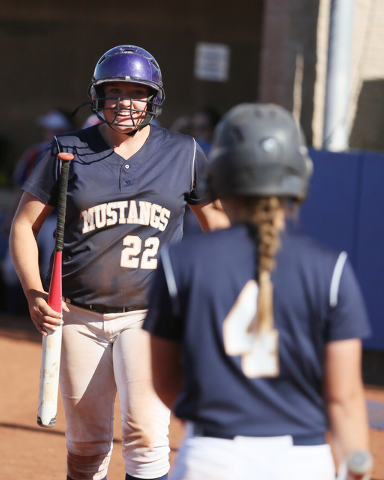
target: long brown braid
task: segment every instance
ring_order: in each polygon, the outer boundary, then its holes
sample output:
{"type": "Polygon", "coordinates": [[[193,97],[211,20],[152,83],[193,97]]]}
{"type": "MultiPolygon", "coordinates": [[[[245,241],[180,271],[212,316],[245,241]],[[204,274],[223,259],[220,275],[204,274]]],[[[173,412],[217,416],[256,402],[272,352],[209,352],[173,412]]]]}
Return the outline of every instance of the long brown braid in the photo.
{"type": "Polygon", "coordinates": [[[275,219],[277,211],[282,207],[281,201],[276,197],[258,197],[251,199],[247,199],[248,207],[252,209],[253,213],[247,226],[250,234],[254,242],[257,253],[257,276],[259,289],[257,315],[256,323],[252,322],[249,328],[250,331],[256,328],[259,333],[262,330],[271,330],[273,326],[273,285],[271,281],[271,273],[275,266],[275,257],[280,245],[280,237],[279,232],[275,225],[275,219]]]}

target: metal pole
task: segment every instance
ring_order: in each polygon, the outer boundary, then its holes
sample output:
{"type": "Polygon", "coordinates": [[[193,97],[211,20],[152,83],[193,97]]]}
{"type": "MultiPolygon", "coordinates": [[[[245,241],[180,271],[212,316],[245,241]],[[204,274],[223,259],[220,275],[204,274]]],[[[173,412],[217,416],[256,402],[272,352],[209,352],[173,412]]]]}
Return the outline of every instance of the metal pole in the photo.
{"type": "Polygon", "coordinates": [[[348,123],[348,112],[350,92],[350,79],[351,73],[353,22],[354,4],[354,0],[332,0],[331,5],[329,36],[328,59],[326,93],[324,120],[323,143],[323,148],[328,150],[337,151],[345,151],[348,147],[349,132],[348,123]]]}

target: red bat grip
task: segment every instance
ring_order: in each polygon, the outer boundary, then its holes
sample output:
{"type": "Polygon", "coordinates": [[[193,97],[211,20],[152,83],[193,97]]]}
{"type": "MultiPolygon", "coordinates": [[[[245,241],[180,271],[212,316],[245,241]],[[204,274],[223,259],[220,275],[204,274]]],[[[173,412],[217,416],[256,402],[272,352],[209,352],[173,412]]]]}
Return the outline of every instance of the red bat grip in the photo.
{"type": "Polygon", "coordinates": [[[57,251],[54,255],[54,260],[53,265],[52,274],[47,302],[50,307],[57,312],[62,313],[61,294],[62,296],[62,270],[61,266],[62,260],[62,251],[57,251]]]}
{"type": "Polygon", "coordinates": [[[59,184],[59,191],[57,213],[57,225],[55,243],[55,251],[59,252],[63,250],[64,233],[64,229],[66,210],[66,202],[68,182],[69,168],[69,161],[74,158],[74,154],[64,153],[59,153],[58,157],[62,162],[60,179],[59,184]]]}

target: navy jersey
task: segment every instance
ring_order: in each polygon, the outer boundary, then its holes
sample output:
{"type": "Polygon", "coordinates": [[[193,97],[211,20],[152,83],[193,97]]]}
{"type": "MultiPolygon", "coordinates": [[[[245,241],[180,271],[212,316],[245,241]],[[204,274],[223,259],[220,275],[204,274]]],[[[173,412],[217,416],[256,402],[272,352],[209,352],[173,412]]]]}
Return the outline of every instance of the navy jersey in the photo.
{"type": "Polygon", "coordinates": [[[115,153],[104,141],[97,126],[58,136],[45,150],[39,159],[33,172],[23,186],[24,190],[50,206],[57,205],[60,166],[57,157],[58,151],[73,153],[75,157],[70,163],[63,254],[63,296],[83,304],[94,304],[118,307],[145,308],[148,281],[157,266],[157,259],[162,244],[181,239],[183,217],[186,203],[193,205],[205,202],[204,197],[198,193],[198,187],[206,160],[205,156],[192,137],[170,132],[163,128],[151,125],[148,139],[139,151],[127,160],[115,153]]]}
{"type": "Polygon", "coordinates": [[[277,266],[272,275],[274,287],[274,324],[279,333],[279,351],[280,375],[274,378],[248,378],[243,374],[240,356],[230,356],[225,353],[223,323],[247,282],[255,278],[255,247],[244,226],[236,226],[229,229],[206,234],[187,237],[179,244],[165,250],[151,288],[148,313],[143,327],[153,334],[181,344],[182,363],[185,382],[183,390],[176,402],[174,412],[179,418],[194,421],[218,437],[242,435],[247,436],[271,436],[288,435],[305,436],[322,435],[327,428],[326,411],[322,395],[323,353],[326,342],[367,336],[370,332],[363,300],[351,267],[345,255],[331,251],[304,237],[286,234],[282,235],[282,248],[276,256],[277,266]]]}

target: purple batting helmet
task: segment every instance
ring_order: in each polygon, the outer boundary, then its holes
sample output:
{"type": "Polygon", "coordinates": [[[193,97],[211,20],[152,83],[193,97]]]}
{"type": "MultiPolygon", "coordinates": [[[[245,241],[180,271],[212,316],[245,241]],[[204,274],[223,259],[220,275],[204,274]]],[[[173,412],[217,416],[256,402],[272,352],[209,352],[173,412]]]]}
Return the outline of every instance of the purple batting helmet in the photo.
{"type": "MultiPolygon", "coordinates": [[[[157,62],[151,54],[145,50],[139,47],[131,45],[121,45],[113,48],[106,52],[98,61],[95,68],[93,77],[88,89],[88,94],[92,103],[91,110],[100,118],[100,112],[103,108],[105,98],[103,84],[109,82],[119,81],[137,83],[149,87],[150,91],[150,95],[147,101],[147,119],[137,127],[141,128],[147,125],[155,118],[160,115],[162,110],[160,107],[165,99],[165,93],[163,88],[161,71],[157,62]]],[[[110,124],[114,125],[114,121],[110,124]]]]}

